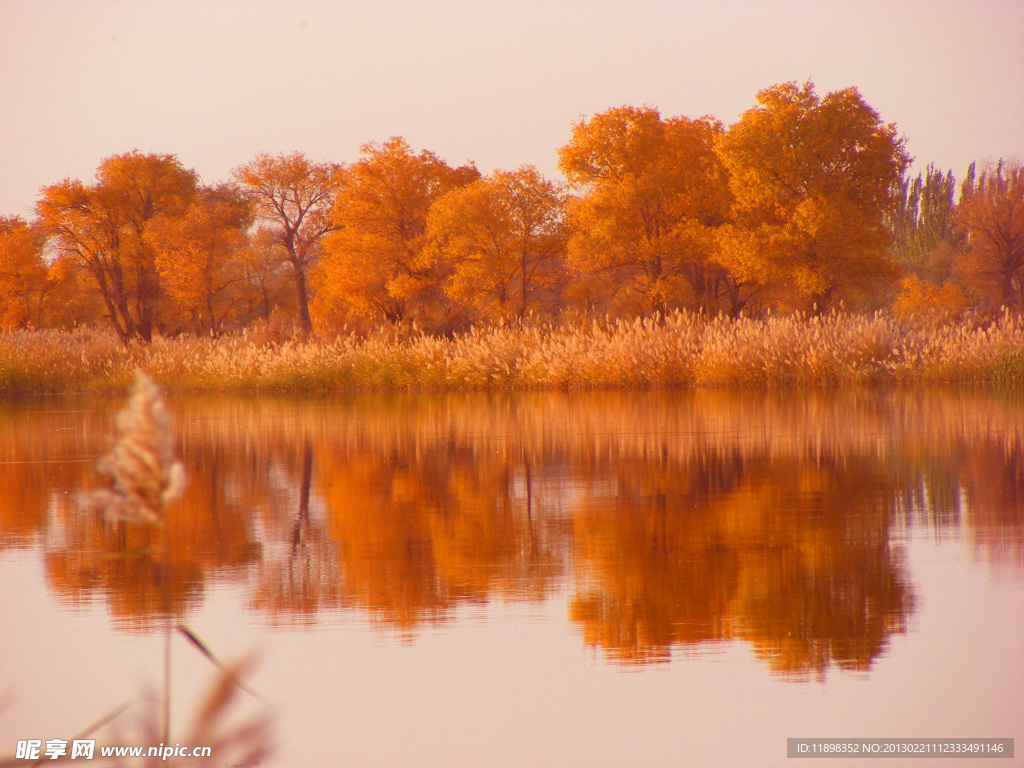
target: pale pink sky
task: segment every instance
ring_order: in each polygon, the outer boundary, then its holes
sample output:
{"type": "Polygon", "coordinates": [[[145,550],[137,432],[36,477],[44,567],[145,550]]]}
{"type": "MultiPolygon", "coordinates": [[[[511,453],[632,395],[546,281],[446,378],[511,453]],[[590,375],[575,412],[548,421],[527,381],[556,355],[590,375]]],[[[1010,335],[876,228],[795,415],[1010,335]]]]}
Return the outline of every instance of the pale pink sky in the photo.
{"type": "Polygon", "coordinates": [[[531,163],[548,175],[556,175],[556,149],[568,140],[573,120],[625,103],[655,105],[665,116],[712,114],[729,124],[754,103],[755,92],[774,83],[813,78],[820,93],[853,85],[888,122],[896,122],[920,166],[932,162],[960,177],[969,160],[1024,155],[1024,3],[1019,0],[926,0],[658,2],[654,0],[576,1],[321,2],[256,0],[147,2],[0,0],[0,214],[29,216],[39,188],[67,176],[89,180],[101,159],[133,149],[173,154],[209,182],[228,179],[231,169],[263,152],[303,151],[316,159],[348,162],[357,158],[361,144],[403,134],[415,148],[431,149],[453,164],[474,160],[483,172],[531,163]]]}

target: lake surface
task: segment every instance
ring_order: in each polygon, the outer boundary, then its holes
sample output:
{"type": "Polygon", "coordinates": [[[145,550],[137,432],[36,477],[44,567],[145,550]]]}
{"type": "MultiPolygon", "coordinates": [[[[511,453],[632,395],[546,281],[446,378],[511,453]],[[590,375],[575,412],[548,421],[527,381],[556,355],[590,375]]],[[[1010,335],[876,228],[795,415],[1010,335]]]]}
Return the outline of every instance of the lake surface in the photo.
{"type": "MultiPolygon", "coordinates": [[[[1024,394],[969,390],[861,390],[830,393],[695,392],[354,397],[331,399],[202,397],[170,400],[176,444],[190,474],[186,496],[169,511],[167,536],[136,524],[112,523],[80,502],[83,490],[103,485],[95,463],[112,445],[112,419],[122,400],[36,399],[0,401],[0,755],[13,754],[18,739],[70,738],[126,701],[138,701],[112,728],[158,706],[169,662],[172,740],[181,739],[215,670],[181,632],[166,633],[169,614],[225,662],[259,654],[247,683],[261,698],[239,694],[240,718],[271,711],[278,766],[786,766],[786,737],[1017,738],[1017,758],[992,765],[1024,763],[1024,394]]],[[[109,725],[97,743],[115,743],[109,725]]]]}

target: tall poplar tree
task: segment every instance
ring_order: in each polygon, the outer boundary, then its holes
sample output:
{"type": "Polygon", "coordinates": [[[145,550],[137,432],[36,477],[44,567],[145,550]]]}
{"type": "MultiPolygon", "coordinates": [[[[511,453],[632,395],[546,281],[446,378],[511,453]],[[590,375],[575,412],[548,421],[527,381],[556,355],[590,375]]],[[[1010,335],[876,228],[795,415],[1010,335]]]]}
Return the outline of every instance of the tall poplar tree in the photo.
{"type": "Polygon", "coordinates": [[[887,218],[893,237],[892,251],[894,260],[905,276],[912,275],[938,285],[947,281],[951,275],[956,249],[962,244],[963,236],[956,224],[955,215],[956,205],[955,201],[956,185],[952,172],[943,173],[930,164],[924,173],[914,179],[904,178],[899,184],[895,200],[896,208],[887,218]]]}

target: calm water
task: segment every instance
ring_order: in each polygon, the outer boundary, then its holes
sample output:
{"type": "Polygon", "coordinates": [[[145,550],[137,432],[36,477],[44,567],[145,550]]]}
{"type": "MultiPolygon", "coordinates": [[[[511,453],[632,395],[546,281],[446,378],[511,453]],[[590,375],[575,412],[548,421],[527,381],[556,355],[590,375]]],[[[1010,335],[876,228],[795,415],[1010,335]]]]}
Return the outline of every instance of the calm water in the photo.
{"type": "MultiPolygon", "coordinates": [[[[68,738],[127,700],[161,697],[165,664],[165,615],[172,614],[226,661],[259,653],[249,683],[273,710],[278,766],[581,766],[786,765],[786,737],[1015,737],[1018,757],[992,765],[1024,764],[1024,395],[943,390],[833,393],[624,393],[324,399],[173,399],[174,429],[191,479],[185,498],[170,512],[168,552],[153,531],[107,521],[79,504],[80,492],[99,483],[94,463],[109,447],[117,401],[45,399],[0,403],[0,758],[25,738],[68,738]]],[[[170,642],[172,729],[185,734],[213,668],[179,633],[170,642]]],[[[264,711],[264,703],[242,694],[242,715],[264,711]]]]}

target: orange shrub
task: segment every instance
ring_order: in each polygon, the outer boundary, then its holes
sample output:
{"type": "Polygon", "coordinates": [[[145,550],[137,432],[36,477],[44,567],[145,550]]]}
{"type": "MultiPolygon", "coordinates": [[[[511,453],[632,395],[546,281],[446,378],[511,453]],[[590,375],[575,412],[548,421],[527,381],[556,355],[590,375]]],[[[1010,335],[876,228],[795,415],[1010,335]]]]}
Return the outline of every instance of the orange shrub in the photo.
{"type": "Polygon", "coordinates": [[[968,305],[967,300],[962,291],[955,285],[947,283],[940,286],[930,281],[921,279],[916,276],[911,276],[901,280],[899,292],[894,302],[892,310],[894,315],[904,321],[921,320],[937,323],[946,323],[959,317],[968,305]]]}

